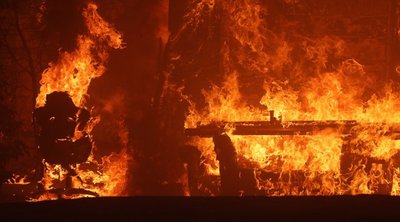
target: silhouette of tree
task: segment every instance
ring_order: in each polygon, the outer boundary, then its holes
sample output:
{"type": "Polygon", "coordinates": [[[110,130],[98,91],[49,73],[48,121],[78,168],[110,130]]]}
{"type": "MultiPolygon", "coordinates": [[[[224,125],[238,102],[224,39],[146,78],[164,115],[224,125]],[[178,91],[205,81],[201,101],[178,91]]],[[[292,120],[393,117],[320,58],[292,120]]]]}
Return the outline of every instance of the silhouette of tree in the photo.
{"type": "Polygon", "coordinates": [[[16,120],[13,111],[7,107],[7,101],[10,101],[7,98],[12,90],[12,84],[11,86],[5,77],[4,79],[5,75],[1,75],[0,82],[0,99],[1,103],[0,104],[0,184],[1,184],[8,180],[12,175],[6,168],[7,163],[12,159],[16,159],[27,150],[27,146],[20,140],[18,139],[17,132],[20,124],[16,120]]]}

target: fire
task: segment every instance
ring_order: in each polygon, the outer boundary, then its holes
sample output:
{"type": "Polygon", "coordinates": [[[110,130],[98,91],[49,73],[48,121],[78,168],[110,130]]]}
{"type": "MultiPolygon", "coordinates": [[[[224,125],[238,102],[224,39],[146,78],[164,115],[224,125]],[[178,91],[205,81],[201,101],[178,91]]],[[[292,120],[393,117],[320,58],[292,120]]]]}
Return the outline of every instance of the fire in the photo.
{"type": "MultiPolygon", "coordinates": [[[[385,187],[390,187],[390,194],[399,195],[399,166],[393,162],[400,149],[400,142],[386,135],[391,125],[400,124],[400,95],[396,90],[398,86],[394,83],[388,83],[377,89],[373,88],[376,74],[367,72],[364,66],[354,58],[342,58],[346,49],[346,42],[336,36],[325,36],[314,39],[304,37],[292,42],[287,37],[271,31],[264,24],[268,23],[263,19],[263,7],[255,1],[240,0],[228,3],[220,2],[223,18],[223,39],[221,57],[225,79],[220,85],[214,85],[209,89],[202,92],[206,102],[202,110],[198,110],[194,101],[190,101],[189,113],[184,124],[187,129],[216,122],[255,121],[268,121],[268,110],[274,110],[285,125],[285,121],[304,120],[355,120],[359,125],[351,130],[355,138],[344,138],[340,132],[327,130],[314,135],[272,136],[242,136],[232,134],[232,129],[226,129],[238,154],[238,161],[242,168],[255,169],[259,189],[267,195],[313,195],[374,194],[385,187]],[[262,77],[264,84],[264,94],[257,105],[247,103],[240,89],[240,77],[247,75],[262,77]],[[341,58],[335,67],[330,67],[330,57],[341,58]],[[346,155],[350,155],[355,159],[346,163],[346,155]],[[300,47],[303,57],[294,54],[300,47]],[[277,174],[276,178],[265,176],[273,173],[277,174]],[[351,147],[348,151],[343,147],[351,147]]],[[[218,174],[218,162],[214,153],[212,140],[192,137],[188,143],[197,146],[204,158],[208,176],[218,174]]]]}
{"type": "MultiPolygon", "coordinates": [[[[327,195],[350,193],[354,194],[367,193],[373,193],[372,189],[369,184],[390,183],[383,178],[383,164],[374,164],[367,173],[363,167],[360,169],[355,166],[352,182],[348,187],[343,187],[340,169],[343,141],[342,135],[327,131],[314,136],[241,136],[229,134],[241,159],[245,159],[242,163],[249,167],[271,172],[280,172],[280,180],[285,180],[284,175],[299,171],[307,172],[306,179],[301,185],[307,189],[301,192],[289,188],[293,185],[288,181],[280,181],[274,184],[268,183],[264,184],[260,179],[260,189],[269,190],[281,189],[283,193],[266,193],[270,195],[308,195],[312,194],[327,195]],[[319,192],[315,193],[311,192],[316,187],[310,187],[317,184],[319,192]]],[[[308,111],[304,111],[301,103],[294,103],[298,94],[288,95],[291,90],[284,90],[285,96],[279,97],[284,94],[281,90],[273,94],[268,91],[261,101],[280,101],[278,110],[282,110],[281,115],[291,120],[310,120],[313,116],[318,120],[336,120],[354,119],[362,123],[357,135],[351,142],[355,144],[365,144],[361,149],[353,149],[352,153],[384,160],[389,160],[399,152],[399,142],[383,136],[388,130],[386,125],[377,122],[392,123],[398,123],[397,115],[386,115],[391,110],[396,110],[399,104],[394,93],[386,94],[382,99],[374,96],[366,103],[370,106],[353,107],[353,113],[344,106],[343,112],[340,107],[340,92],[336,89],[341,87],[338,79],[332,79],[330,87],[321,95],[318,89],[310,88],[304,94],[310,107],[308,111]],[[378,110],[387,110],[386,114],[378,110]]],[[[265,121],[266,108],[262,110],[240,103],[240,94],[237,94],[237,78],[230,76],[220,89],[215,86],[214,91],[204,93],[208,106],[201,115],[193,109],[187,118],[186,127],[191,127],[196,124],[206,124],[215,121],[240,121],[252,120],[265,121]]],[[[211,140],[193,138],[191,144],[197,145],[207,159],[208,173],[213,176],[218,170],[211,140]]],[[[398,193],[396,186],[393,186],[392,194],[398,193]]],[[[359,166],[366,164],[359,162],[359,166]]]]}
{"type": "Polygon", "coordinates": [[[131,159],[128,149],[128,132],[124,123],[120,121],[118,130],[119,134],[119,137],[122,147],[121,151],[117,153],[113,153],[107,156],[102,156],[100,163],[91,157],[90,162],[94,163],[99,166],[99,169],[95,172],[89,168],[85,168],[82,163],[78,168],[77,172],[79,176],[83,182],[81,186],[86,189],[89,188],[102,196],[122,196],[127,194],[125,189],[127,184],[128,172],[127,170],[129,162],[131,159]]]}
{"type": "Polygon", "coordinates": [[[97,7],[94,3],[89,3],[82,13],[85,19],[88,29],[88,34],[78,36],[77,41],[77,48],[72,52],[61,52],[57,63],[50,63],[48,68],[42,74],[42,78],[40,82],[40,92],[36,100],[36,107],[44,106],[46,96],[52,92],[57,91],[65,91],[69,93],[73,100],[76,106],[82,107],[85,103],[85,98],[89,86],[92,79],[99,77],[106,71],[105,64],[108,58],[108,52],[109,48],[119,49],[123,47],[122,35],[117,31],[98,14],[97,7]]]}
{"type": "MultiPolygon", "coordinates": [[[[87,33],[78,36],[76,40],[77,45],[75,50],[71,52],[60,52],[58,61],[54,63],[50,63],[48,68],[42,73],[42,77],[40,81],[40,91],[36,99],[36,107],[44,106],[46,101],[46,95],[56,91],[68,92],[76,107],[85,107],[86,103],[88,89],[92,79],[100,77],[106,70],[106,63],[108,59],[110,49],[120,49],[124,47],[121,33],[99,15],[96,4],[89,2],[82,12],[87,28],[87,33]]],[[[75,187],[89,190],[95,192],[101,196],[108,196],[123,195],[125,191],[128,165],[129,160],[127,130],[123,122],[119,122],[119,136],[122,147],[118,153],[112,153],[108,156],[103,156],[100,160],[94,159],[94,152],[97,150],[94,148],[88,162],[72,166],[77,173],[79,177],[73,179],[73,183],[75,187]]],[[[62,187],[62,182],[66,177],[66,171],[60,165],[46,164],[46,172],[42,182],[45,189],[49,189],[62,187]]],[[[100,115],[91,119],[84,130],[90,136],[91,131],[100,120],[100,115]]],[[[58,198],[48,193],[32,201],[58,198]]],[[[82,133],[76,129],[75,136],[78,140],[82,133]]],[[[87,195],[76,195],[68,198],[83,197],[87,195]]]]}
{"type": "Polygon", "coordinates": [[[25,185],[30,183],[28,179],[27,180],[27,176],[22,176],[13,174],[11,178],[7,180],[6,184],[14,184],[25,185]]]}

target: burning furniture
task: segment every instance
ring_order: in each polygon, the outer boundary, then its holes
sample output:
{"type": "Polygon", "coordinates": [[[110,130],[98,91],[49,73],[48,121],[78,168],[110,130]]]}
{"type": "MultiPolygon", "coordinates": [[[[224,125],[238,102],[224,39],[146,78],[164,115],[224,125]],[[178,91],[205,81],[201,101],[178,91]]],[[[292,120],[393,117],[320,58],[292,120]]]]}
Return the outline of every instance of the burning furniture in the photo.
{"type": "MultiPolygon", "coordinates": [[[[353,143],[358,133],[362,133],[366,128],[379,126],[386,129],[381,131],[379,136],[387,137],[393,140],[400,140],[400,125],[396,124],[359,123],[356,121],[288,121],[284,122],[274,116],[274,111],[270,111],[270,121],[222,122],[205,125],[200,125],[195,128],[185,128],[185,134],[190,137],[213,137],[214,149],[219,164],[219,168],[221,184],[220,195],[237,195],[241,191],[249,184],[253,184],[253,188],[258,187],[254,182],[254,176],[244,178],[246,170],[237,163],[238,157],[233,144],[227,133],[233,136],[237,135],[280,136],[308,136],[317,135],[325,131],[335,132],[340,135],[343,140],[340,159],[340,175],[343,186],[350,186],[354,179],[354,172],[362,168],[365,172],[369,172],[375,175],[378,181],[373,187],[374,194],[390,194],[392,189],[393,184],[394,170],[400,166],[400,153],[398,150],[390,159],[386,160],[363,155],[353,151],[365,145],[359,142],[353,143]]],[[[304,189],[301,184],[307,177],[305,172],[299,171],[294,171],[286,175],[281,172],[274,172],[272,170],[262,172],[264,178],[273,183],[284,177],[290,181],[292,179],[290,186],[298,186],[298,189],[304,189]]],[[[244,191],[245,194],[254,193],[244,191]]]]}
{"type": "Polygon", "coordinates": [[[81,194],[94,196],[98,196],[98,193],[83,189],[77,189],[72,187],[72,177],[77,175],[72,167],[72,165],[84,162],[88,159],[92,148],[92,144],[84,129],[90,117],[89,112],[86,110],[75,106],[72,100],[66,92],[54,92],[46,96],[46,102],[45,106],[36,109],[34,115],[34,123],[38,131],[38,142],[39,148],[43,156],[45,162],[52,164],[60,164],[67,172],[65,180],[65,188],[40,191],[38,195],[48,192],[56,194],[60,198],[63,194],[67,195],[81,194]]]}

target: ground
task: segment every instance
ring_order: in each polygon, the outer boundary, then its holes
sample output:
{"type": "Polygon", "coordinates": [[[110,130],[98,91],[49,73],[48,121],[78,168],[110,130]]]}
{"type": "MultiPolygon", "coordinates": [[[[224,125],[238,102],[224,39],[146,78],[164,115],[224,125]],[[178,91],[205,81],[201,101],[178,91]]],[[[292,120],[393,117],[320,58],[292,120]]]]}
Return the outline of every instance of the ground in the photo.
{"type": "Polygon", "coordinates": [[[400,221],[400,213],[398,209],[400,205],[400,198],[391,196],[363,196],[302,197],[124,197],[47,201],[34,203],[20,202],[0,204],[0,214],[4,218],[9,218],[16,221],[48,221],[147,221],[181,221],[273,221],[364,221],[368,220],[375,221],[400,221]]]}

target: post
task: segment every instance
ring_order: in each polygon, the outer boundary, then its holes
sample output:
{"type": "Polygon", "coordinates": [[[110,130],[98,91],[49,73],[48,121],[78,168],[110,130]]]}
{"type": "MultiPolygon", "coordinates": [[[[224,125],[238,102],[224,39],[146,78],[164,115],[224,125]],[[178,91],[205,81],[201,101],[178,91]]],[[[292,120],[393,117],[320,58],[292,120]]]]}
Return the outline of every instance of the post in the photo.
{"type": "Polygon", "coordinates": [[[221,182],[221,190],[220,194],[224,196],[239,196],[240,187],[239,168],[237,160],[237,154],[234,146],[229,136],[225,134],[220,134],[222,135],[217,135],[213,137],[213,141],[215,146],[214,149],[217,155],[217,159],[219,162],[219,167],[221,182]]]}

